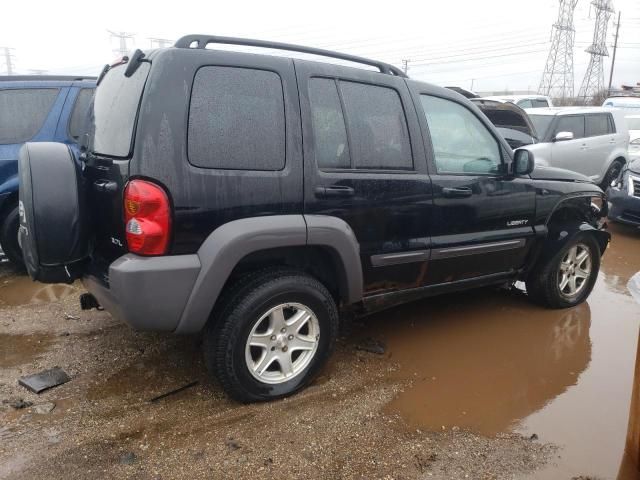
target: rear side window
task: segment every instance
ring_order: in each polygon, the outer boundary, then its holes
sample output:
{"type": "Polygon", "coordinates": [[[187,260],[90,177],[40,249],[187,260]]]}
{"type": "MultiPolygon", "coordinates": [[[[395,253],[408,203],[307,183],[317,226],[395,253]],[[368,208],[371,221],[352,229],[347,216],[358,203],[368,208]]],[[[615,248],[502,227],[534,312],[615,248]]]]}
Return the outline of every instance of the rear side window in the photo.
{"type": "Polygon", "coordinates": [[[562,116],[559,120],[555,130],[556,135],[560,132],[572,132],[575,139],[583,138],[585,135],[585,123],[584,116],[562,116]]]}
{"type": "Polygon", "coordinates": [[[397,92],[392,88],[343,81],[339,82],[343,98],[349,134],[351,156],[354,158],[356,168],[363,169],[382,169],[401,170],[413,168],[413,163],[408,129],[404,112],[400,98],[397,92]]]}
{"type": "Polygon", "coordinates": [[[94,152],[115,157],[127,157],[130,153],[139,104],[150,67],[149,63],[144,62],[140,64],[138,68],[130,78],[123,76],[127,66],[123,65],[111,69],[105,76],[96,90],[93,105],[93,144],[92,148],[94,152]]]}
{"type": "Polygon", "coordinates": [[[279,75],[270,71],[231,67],[212,66],[201,68],[195,76],[191,99],[188,132],[188,150],[190,163],[203,168],[274,171],[283,169],[285,164],[285,119],[283,89],[279,75]]]}
{"type": "Polygon", "coordinates": [[[526,108],[532,108],[536,105],[534,105],[532,100],[526,99],[518,102],[517,105],[521,108],[525,109],[526,108]]]}
{"type": "Polygon", "coordinates": [[[311,78],[309,85],[309,91],[314,139],[316,161],[319,168],[350,168],[351,163],[349,153],[346,129],[342,110],[335,80],[322,78],[311,78]]]}
{"type": "Polygon", "coordinates": [[[21,143],[32,139],[40,130],[57,97],[59,89],[53,88],[49,89],[14,89],[0,90],[0,144],[8,144],[21,143]]]}
{"type": "Polygon", "coordinates": [[[69,136],[72,138],[77,140],[86,129],[88,109],[95,89],[89,88],[85,88],[80,90],[79,90],[69,122],[69,136]]]}
{"type": "Polygon", "coordinates": [[[588,137],[607,135],[608,134],[613,133],[611,123],[608,114],[599,114],[595,115],[587,115],[585,123],[586,135],[588,137]]]}
{"type": "Polygon", "coordinates": [[[533,108],[542,108],[549,107],[548,101],[544,99],[534,99],[533,98],[532,103],[533,108]]]}

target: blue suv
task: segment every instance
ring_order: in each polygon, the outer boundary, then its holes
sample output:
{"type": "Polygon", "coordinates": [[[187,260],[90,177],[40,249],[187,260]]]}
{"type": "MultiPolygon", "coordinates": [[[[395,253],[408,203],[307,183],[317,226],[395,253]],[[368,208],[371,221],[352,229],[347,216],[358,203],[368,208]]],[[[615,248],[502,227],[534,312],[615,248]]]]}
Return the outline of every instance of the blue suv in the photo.
{"type": "Polygon", "coordinates": [[[69,144],[73,150],[77,150],[77,142],[82,132],[87,110],[92,98],[96,83],[94,77],[60,76],[0,76],[0,245],[8,259],[17,265],[22,265],[22,254],[17,241],[17,232],[19,224],[18,203],[18,153],[22,145],[26,142],[54,141],[69,144]]]}

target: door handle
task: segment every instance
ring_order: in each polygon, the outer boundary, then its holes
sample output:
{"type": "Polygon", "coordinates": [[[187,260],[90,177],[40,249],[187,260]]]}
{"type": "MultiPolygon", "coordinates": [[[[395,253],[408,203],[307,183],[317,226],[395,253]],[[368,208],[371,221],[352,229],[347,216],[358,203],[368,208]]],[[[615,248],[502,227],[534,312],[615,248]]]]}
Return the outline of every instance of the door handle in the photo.
{"type": "Polygon", "coordinates": [[[445,197],[454,198],[464,198],[472,196],[472,189],[468,187],[450,188],[445,187],[442,191],[445,197]]]}
{"type": "Polygon", "coordinates": [[[327,198],[347,197],[351,197],[355,195],[355,191],[352,187],[344,186],[319,186],[315,188],[315,193],[316,197],[327,198]]]}

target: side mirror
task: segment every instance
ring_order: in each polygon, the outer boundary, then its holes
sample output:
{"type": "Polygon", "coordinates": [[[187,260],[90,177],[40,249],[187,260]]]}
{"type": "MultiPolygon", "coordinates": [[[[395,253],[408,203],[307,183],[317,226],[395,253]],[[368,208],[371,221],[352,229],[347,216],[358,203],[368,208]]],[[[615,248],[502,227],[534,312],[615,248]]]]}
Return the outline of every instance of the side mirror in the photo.
{"type": "Polygon", "coordinates": [[[560,141],[564,141],[573,140],[574,136],[573,132],[562,131],[557,133],[554,138],[554,141],[558,142],[560,141]]]}
{"type": "Polygon", "coordinates": [[[512,170],[515,176],[519,176],[528,175],[532,173],[535,167],[535,163],[534,154],[528,150],[524,149],[519,149],[515,151],[512,170]]]}

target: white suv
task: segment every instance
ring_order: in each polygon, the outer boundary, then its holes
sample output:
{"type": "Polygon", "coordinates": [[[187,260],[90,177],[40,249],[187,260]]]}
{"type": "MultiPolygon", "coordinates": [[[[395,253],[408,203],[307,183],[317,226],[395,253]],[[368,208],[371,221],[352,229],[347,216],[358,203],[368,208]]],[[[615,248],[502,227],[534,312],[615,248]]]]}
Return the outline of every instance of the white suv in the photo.
{"type": "Polygon", "coordinates": [[[485,100],[492,100],[505,103],[512,103],[524,109],[535,108],[554,107],[550,97],[542,95],[508,95],[506,96],[494,96],[484,97],[485,100]]]}
{"type": "Polygon", "coordinates": [[[534,152],[537,164],[567,169],[583,174],[606,190],[613,180],[617,178],[623,167],[628,161],[629,134],[623,113],[617,109],[594,107],[560,107],[552,108],[526,109],[526,111],[535,127],[538,135],[539,143],[522,147],[534,152]]]}

